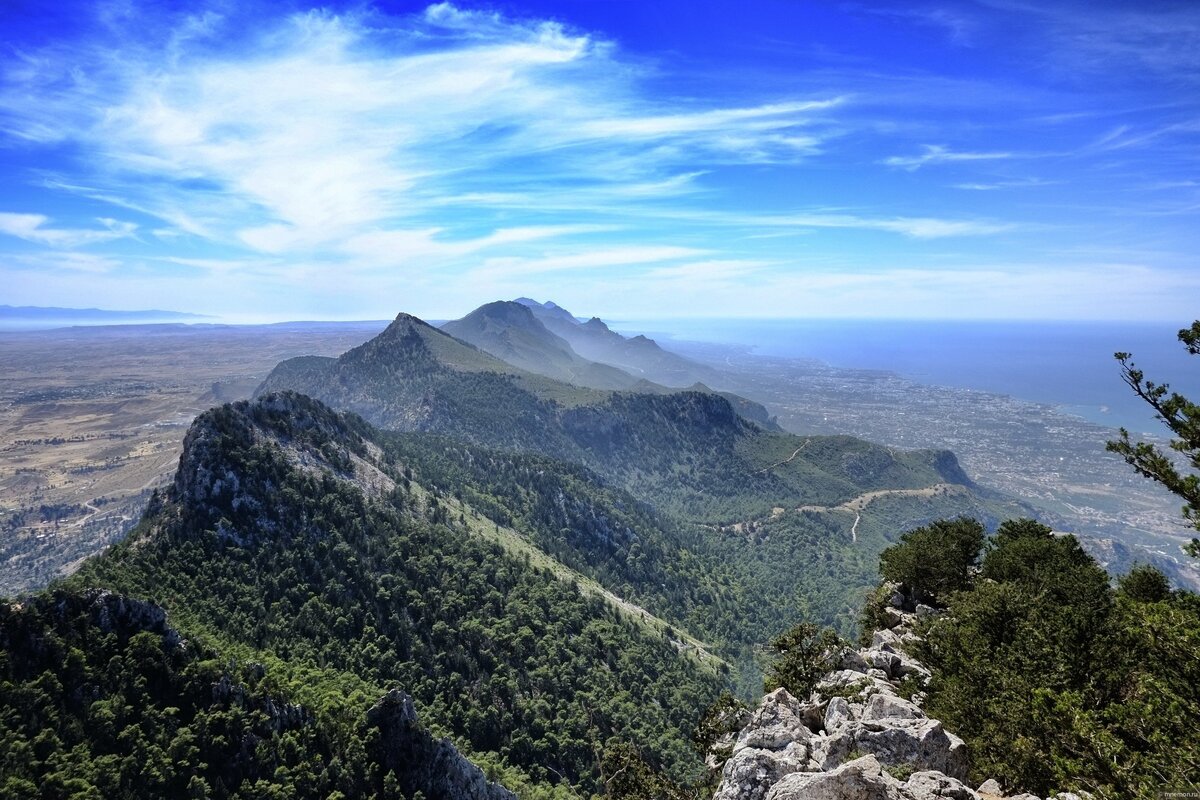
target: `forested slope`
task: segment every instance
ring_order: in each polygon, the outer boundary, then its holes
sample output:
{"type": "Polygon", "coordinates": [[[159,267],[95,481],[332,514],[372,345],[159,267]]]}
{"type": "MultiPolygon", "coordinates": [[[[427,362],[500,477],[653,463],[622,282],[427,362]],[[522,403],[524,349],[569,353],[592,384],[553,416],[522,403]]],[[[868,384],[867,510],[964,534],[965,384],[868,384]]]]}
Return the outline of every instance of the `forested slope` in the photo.
{"type": "Polygon", "coordinates": [[[723,684],[711,666],[682,652],[672,640],[549,570],[534,567],[470,531],[461,509],[455,517],[434,490],[420,486],[383,456],[366,425],[298,395],[276,396],[212,410],[198,419],[189,435],[175,484],[150,508],[141,526],[128,540],[87,565],[69,582],[72,587],[103,586],[159,602],[172,613],[180,629],[223,651],[266,663],[303,699],[316,693],[316,705],[335,718],[357,719],[366,709],[340,688],[356,685],[360,697],[376,698],[393,685],[413,694],[424,718],[475,754],[495,753],[494,763],[515,767],[536,783],[569,782],[590,791],[600,778],[598,756],[613,736],[637,742],[654,762],[679,775],[696,768],[687,740],[696,716],[723,684]]]}

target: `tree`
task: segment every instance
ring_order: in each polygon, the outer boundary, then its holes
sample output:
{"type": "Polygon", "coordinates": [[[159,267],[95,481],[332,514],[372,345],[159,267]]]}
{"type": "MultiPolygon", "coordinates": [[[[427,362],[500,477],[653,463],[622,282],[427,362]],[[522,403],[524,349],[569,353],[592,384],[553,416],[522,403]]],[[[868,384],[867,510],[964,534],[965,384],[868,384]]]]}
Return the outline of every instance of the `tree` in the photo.
{"type": "Polygon", "coordinates": [[[880,560],[880,572],[884,579],[902,584],[919,601],[944,605],[949,594],[969,587],[973,572],[978,563],[985,536],[984,526],[975,519],[960,518],[953,520],[937,520],[928,525],[905,532],[898,543],[882,552],[880,560]]]}
{"type": "Polygon", "coordinates": [[[1129,573],[1119,579],[1119,590],[1122,595],[1138,602],[1160,602],[1169,598],[1171,594],[1171,587],[1168,578],[1160,571],[1150,565],[1140,564],[1133,567],[1129,573]]]}
{"type": "MultiPolygon", "coordinates": [[[[1194,472],[1186,475],[1179,470],[1176,459],[1153,444],[1132,440],[1127,429],[1120,428],[1120,439],[1107,442],[1107,449],[1120,455],[1139,473],[1159,483],[1185,501],[1182,513],[1191,526],[1200,530],[1200,473],[1200,405],[1169,389],[1169,385],[1146,380],[1143,372],[1136,367],[1129,352],[1118,352],[1113,355],[1120,363],[1124,380],[1140,398],[1150,405],[1174,435],[1169,447],[1181,454],[1194,472]]],[[[1200,319],[1187,328],[1180,330],[1177,337],[1190,355],[1200,355],[1200,319]]],[[[1200,559],[1200,539],[1193,538],[1186,551],[1191,555],[1200,559]]]]}
{"type": "Polygon", "coordinates": [[[764,690],[769,692],[781,687],[797,698],[807,698],[821,678],[835,667],[837,657],[847,645],[831,628],[822,629],[812,623],[802,622],[772,640],[771,647],[780,655],[769,665],[764,682],[764,690]]]}

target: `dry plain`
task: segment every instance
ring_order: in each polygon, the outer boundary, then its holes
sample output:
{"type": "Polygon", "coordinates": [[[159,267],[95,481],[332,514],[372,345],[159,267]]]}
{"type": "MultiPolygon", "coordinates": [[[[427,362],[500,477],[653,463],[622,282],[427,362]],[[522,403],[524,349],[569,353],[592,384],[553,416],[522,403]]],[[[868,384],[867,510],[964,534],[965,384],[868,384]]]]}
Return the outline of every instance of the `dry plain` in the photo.
{"type": "Polygon", "coordinates": [[[387,322],[295,323],[258,326],[187,325],[129,325],[68,328],[48,331],[0,333],[0,596],[39,587],[122,535],[135,522],[152,490],[169,480],[176,467],[184,435],[193,417],[211,405],[248,397],[273,366],[284,358],[307,354],[336,355],[374,336],[387,322]]]}

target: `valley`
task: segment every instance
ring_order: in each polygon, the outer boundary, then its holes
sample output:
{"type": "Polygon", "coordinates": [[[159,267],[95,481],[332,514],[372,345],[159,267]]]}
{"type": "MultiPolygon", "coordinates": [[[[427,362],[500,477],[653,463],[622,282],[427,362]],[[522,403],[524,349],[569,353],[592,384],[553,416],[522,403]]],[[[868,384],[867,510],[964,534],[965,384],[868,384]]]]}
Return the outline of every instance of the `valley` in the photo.
{"type": "Polygon", "coordinates": [[[786,430],[807,434],[852,434],[893,447],[942,447],[954,452],[969,475],[979,483],[1030,504],[1042,518],[1062,530],[1084,535],[1099,559],[1120,571],[1137,559],[1152,559],[1181,585],[1200,590],[1200,571],[1179,550],[1192,536],[1179,517],[1179,500],[1160,486],[1133,473],[1119,457],[1105,451],[1104,442],[1115,437],[1117,431],[1063,413],[1051,407],[987,392],[924,385],[884,371],[839,369],[816,362],[763,356],[704,343],[672,342],[681,353],[722,368],[746,395],[768,406],[786,430]]]}

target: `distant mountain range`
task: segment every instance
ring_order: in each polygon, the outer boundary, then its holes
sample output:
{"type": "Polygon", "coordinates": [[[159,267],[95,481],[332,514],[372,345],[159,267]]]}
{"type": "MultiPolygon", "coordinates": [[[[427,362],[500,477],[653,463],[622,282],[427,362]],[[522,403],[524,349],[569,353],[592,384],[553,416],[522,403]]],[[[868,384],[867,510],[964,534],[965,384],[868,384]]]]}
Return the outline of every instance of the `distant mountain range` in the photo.
{"type": "Polygon", "coordinates": [[[303,357],[284,361],[273,370],[256,392],[259,396],[283,390],[300,392],[337,408],[353,411],[387,429],[436,433],[486,446],[536,453],[583,464],[667,510],[695,519],[726,520],[749,512],[763,514],[776,506],[846,501],[868,489],[926,486],[938,482],[969,483],[951,454],[920,451],[902,454],[847,437],[803,438],[774,429],[762,407],[741,398],[731,399],[706,389],[673,390],[645,382],[634,382],[636,390],[616,391],[577,385],[518,367],[449,334],[456,330],[497,351],[512,350],[521,361],[554,375],[571,368],[588,375],[609,375],[593,370],[560,339],[537,322],[527,307],[514,303],[492,303],[440,330],[404,313],[377,337],[337,358],[303,357]]]}
{"type": "Polygon", "coordinates": [[[672,389],[685,388],[709,394],[717,394],[730,401],[739,415],[771,430],[780,430],[763,405],[731,392],[713,390],[724,381],[719,371],[663,349],[653,340],[641,335],[628,338],[611,330],[597,316],[581,323],[566,310],[552,302],[538,303],[526,297],[511,302],[499,301],[482,306],[461,319],[443,323],[441,329],[507,362],[544,376],[575,385],[600,389],[618,389],[649,393],[669,393],[672,389]]]}
{"type": "Polygon", "coordinates": [[[0,330],[33,330],[80,325],[94,325],[140,323],[197,321],[212,318],[207,316],[189,313],[159,310],[137,310],[129,311],[88,308],[82,309],[72,308],[0,305],[0,330]]]}
{"type": "Polygon", "coordinates": [[[552,302],[539,303],[528,298],[520,298],[513,302],[528,308],[547,329],[567,341],[577,353],[587,359],[617,367],[635,376],[667,386],[680,388],[702,383],[720,387],[721,375],[712,368],[663,349],[653,340],[641,335],[627,338],[613,331],[598,316],[582,322],[561,307],[552,302]]]}

